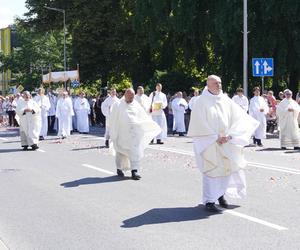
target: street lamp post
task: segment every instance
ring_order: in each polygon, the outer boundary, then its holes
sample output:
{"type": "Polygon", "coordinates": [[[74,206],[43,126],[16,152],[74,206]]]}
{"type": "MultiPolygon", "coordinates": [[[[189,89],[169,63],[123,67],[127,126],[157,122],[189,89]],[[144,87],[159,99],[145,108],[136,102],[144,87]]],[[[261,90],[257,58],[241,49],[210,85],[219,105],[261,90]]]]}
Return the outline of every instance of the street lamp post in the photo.
{"type": "Polygon", "coordinates": [[[247,14],[247,0],[244,0],[243,9],[243,83],[244,95],[247,96],[248,96],[248,31],[247,14]]]}
{"type": "MultiPolygon", "coordinates": [[[[66,24],[65,11],[64,9],[54,8],[46,6],[43,7],[49,10],[56,11],[62,13],[63,13],[63,25],[64,41],[64,75],[65,77],[66,67],[66,24]]],[[[65,80],[64,82],[64,86],[66,90],[67,89],[67,85],[65,80]]]]}

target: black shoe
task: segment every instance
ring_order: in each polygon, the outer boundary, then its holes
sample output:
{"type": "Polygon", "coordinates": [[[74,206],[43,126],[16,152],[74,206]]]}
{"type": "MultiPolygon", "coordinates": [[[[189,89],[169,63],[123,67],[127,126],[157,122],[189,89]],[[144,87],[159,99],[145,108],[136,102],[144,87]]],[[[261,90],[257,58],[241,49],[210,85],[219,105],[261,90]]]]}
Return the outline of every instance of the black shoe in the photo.
{"type": "Polygon", "coordinates": [[[176,130],[173,130],[172,134],[175,135],[176,134],[176,130]]]}
{"type": "Polygon", "coordinates": [[[179,135],[179,136],[183,137],[181,136],[184,136],[184,133],[180,132],[179,135]]]}
{"type": "Polygon", "coordinates": [[[131,171],[132,175],[132,179],[135,180],[140,180],[141,178],[141,176],[137,174],[137,170],[133,170],[131,171]]]}
{"type": "Polygon", "coordinates": [[[31,147],[32,150],[36,150],[40,147],[38,147],[37,144],[33,144],[31,147]]]}
{"type": "Polygon", "coordinates": [[[66,139],[67,137],[66,136],[62,136],[61,139],[66,139]]]}
{"type": "Polygon", "coordinates": [[[205,208],[208,212],[217,213],[221,213],[222,211],[222,210],[218,208],[215,204],[216,203],[212,203],[208,202],[207,204],[206,202],[205,208]]]}
{"type": "Polygon", "coordinates": [[[157,144],[165,144],[159,139],[157,139],[157,144]]]}
{"type": "Polygon", "coordinates": [[[125,176],[122,170],[118,169],[117,170],[117,175],[120,177],[124,177],[125,176]]]}
{"type": "Polygon", "coordinates": [[[294,147],[294,150],[300,150],[300,147],[294,147]]]}
{"type": "Polygon", "coordinates": [[[224,197],[225,196],[221,196],[218,200],[220,206],[224,208],[228,208],[228,204],[224,197]]]}
{"type": "Polygon", "coordinates": [[[26,145],[21,147],[24,149],[22,150],[27,151],[28,150],[28,146],[26,145]]]}
{"type": "Polygon", "coordinates": [[[39,136],[39,139],[40,141],[45,139],[44,138],[43,136],[39,136]]]}
{"type": "Polygon", "coordinates": [[[109,140],[106,140],[105,143],[105,147],[108,148],[109,148],[109,140]]]}
{"type": "Polygon", "coordinates": [[[257,144],[259,147],[263,147],[263,145],[261,141],[261,139],[256,139],[257,143],[257,144]]]}
{"type": "Polygon", "coordinates": [[[257,144],[257,140],[254,136],[253,138],[253,144],[256,145],[257,144]]]}
{"type": "Polygon", "coordinates": [[[282,150],[286,150],[288,148],[284,147],[281,147],[282,150]]]}
{"type": "Polygon", "coordinates": [[[154,142],[154,139],[152,139],[150,143],[151,144],[155,143],[154,142]]]}

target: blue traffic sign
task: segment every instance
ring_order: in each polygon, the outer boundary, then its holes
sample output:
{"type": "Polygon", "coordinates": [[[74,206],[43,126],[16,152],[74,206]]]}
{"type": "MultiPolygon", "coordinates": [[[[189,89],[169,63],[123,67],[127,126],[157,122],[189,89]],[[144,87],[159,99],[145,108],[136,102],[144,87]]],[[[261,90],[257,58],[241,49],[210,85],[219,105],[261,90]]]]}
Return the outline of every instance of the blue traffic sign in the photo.
{"type": "Polygon", "coordinates": [[[274,75],[274,69],[273,58],[253,58],[252,61],[253,76],[257,77],[272,76],[274,75]]]}

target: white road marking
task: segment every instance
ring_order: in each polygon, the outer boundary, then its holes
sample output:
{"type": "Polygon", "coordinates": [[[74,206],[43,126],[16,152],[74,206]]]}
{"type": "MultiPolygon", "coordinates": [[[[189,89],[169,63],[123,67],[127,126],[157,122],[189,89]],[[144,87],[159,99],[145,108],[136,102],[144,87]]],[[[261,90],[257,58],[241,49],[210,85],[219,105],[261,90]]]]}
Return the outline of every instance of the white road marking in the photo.
{"type": "Polygon", "coordinates": [[[44,152],[47,152],[41,149],[37,149],[38,152],[46,153],[44,152]]]}
{"type": "Polygon", "coordinates": [[[0,238],[0,249],[3,250],[9,250],[9,249],[0,238]]]}
{"type": "MultiPolygon", "coordinates": [[[[267,164],[252,162],[248,162],[248,166],[251,166],[259,168],[264,169],[272,170],[281,172],[293,174],[300,175],[300,170],[289,168],[278,166],[267,164]]],[[[181,149],[179,150],[174,148],[170,148],[159,146],[160,147],[150,145],[148,148],[155,150],[169,152],[174,153],[191,156],[194,156],[194,153],[190,151],[182,150],[181,149]]]]}
{"type": "Polygon", "coordinates": [[[9,141],[7,140],[9,139],[5,138],[0,137],[0,140],[9,141]]]}
{"type": "Polygon", "coordinates": [[[95,166],[87,164],[82,164],[82,166],[92,169],[96,170],[97,171],[102,172],[106,174],[113,175],[114,175],[116,174],[112,172],[101,168],[99,168],[95,166]]]}
{"type": "Polygon", "coordinates": [[[288,230],[288,228],[271,223],[257,218],[240,213],[232,210],[223,210],[223,212],[228,214],[242,218],[259,224],[275,229],[280,231],[287,230],[288,230]]]}

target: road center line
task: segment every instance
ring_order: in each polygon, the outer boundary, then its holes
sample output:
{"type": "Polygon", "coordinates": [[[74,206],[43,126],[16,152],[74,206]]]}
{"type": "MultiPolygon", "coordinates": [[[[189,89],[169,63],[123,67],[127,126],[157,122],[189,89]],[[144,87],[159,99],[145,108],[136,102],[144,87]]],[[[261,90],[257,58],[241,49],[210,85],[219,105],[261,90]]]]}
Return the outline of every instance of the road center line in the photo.
{"type": "MultiPolygon", "coordinates": [[[[278,166],[274,166],[269,164],[265,164],[253,162],[247,162],[249,163],[248,166],[251,166],[263,169],[265,169],[282,172],[289,173],[293,174],[300,175],[300,170],[289,168],[278,166]]],[[[191,156],[194,156],[194,153],[190,151],[174,149],[175,148],[170,148],[159,146],[160,147],[154,146],[149,146],[148,148],[153,150],[169,152],[174,153],[191,156]]]]}
{"type": "Polygon", "coordinates": [[[223,212],[231,215],[245,219],[249,221],[253,222],[269,227],[280,231],[287,230],[288,230],[288,228],[271,223],[257,218],[240,213],[232,210],[223,210],[223,212]]]}
{"type": "Polygon", "coordinates": [[[97,171],[102,172],[106,174],[113,175],[115,175],[115,173],[101,168],[99,168],[95,166],[88,164],[82,164],[82,166],[88,168],[93,169],[97,171]]]}
{"type": "Polygon", "coordinates": [[[47,152],[41,149],[37,149],[38,152],[44,153],[47,152]]]}
{"type": "Polygon", "coordinates": [[[0,137],[0,140],[9,141],[7,140],[9,139],[5,138],[0,137]]]}

